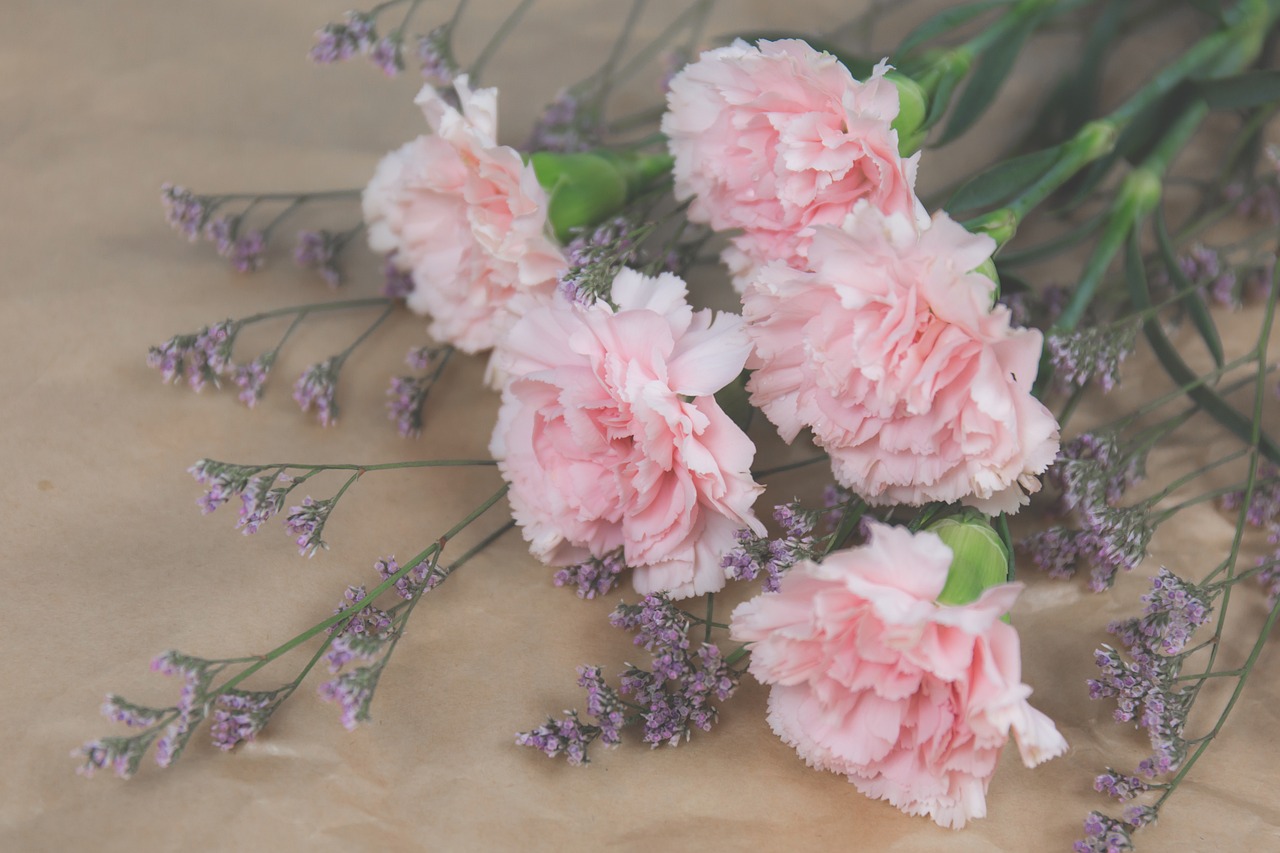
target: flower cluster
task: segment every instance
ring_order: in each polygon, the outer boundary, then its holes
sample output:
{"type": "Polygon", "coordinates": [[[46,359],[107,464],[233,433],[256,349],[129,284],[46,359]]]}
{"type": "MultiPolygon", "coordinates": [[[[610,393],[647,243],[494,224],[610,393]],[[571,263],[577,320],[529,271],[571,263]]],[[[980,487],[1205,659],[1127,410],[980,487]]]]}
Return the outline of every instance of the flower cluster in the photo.
{"type": "Polygon", "coordinates": [[[600,557],[591,557],[580,563],[559,569],[552,578],[556,586],[569,586],[575,588],[579,598],[590,599],[606,595],[614,588],[622,571],[626,568],[621,548],[600,557]]]}
{"type": "Polygon", "coordinates": [[[718,717],[715,702],[726,700],[735,692],[741,672],[728,665],[717,646],[706,642],[693,649],[687,635],[694,621],[665,595],[648,595],[637,605],[620,604],[610,617],[612,625],[635,633],[634,643],[643,646],[653,658],[648,670],[631,665],[621,675],[617,690],[606,683],[599,666],[579,666],[579,683],[587,692],[587,711],[595,720],[594,724],[581,723],[577,711],[566,711],[563,718],[549,718],[545,725],[516,735],[516,743],[536,748],[552,758],[564,754],[571,765],[588,764],[587,747],[598,739],[609,748],[621,743],[621,729],[635,724],[643,728],[642,740],[653,748],[662,745],[675,746],[691,737],[693,729],[709,730],[718,717]]]}
{"type": "Polygon", "coordinates": [[[166,182],[162,187],[162,202],[168,224],[193,242],[203,237],[214,244],[219,255],[230,260],[237,272],[246,273],[259,269],[265,259],[266,237],[264,232],[243,227],[243,215],[223,214],[215,217],[214,212],[222,204],[222,200],[194,194],[186,188],[166,182]]]}
{"type": "Polygon", "coordinates": [[[762,574],[764,591],[777,592],[782,576],[799,561],[816,559],[819,555],[813,533],[816,513],[803,511],[795,501],[774,507],[774,518],[782,528],[783,536],[773,539],[757,535],[749,529],[739,529],[737,546],[723,556],[722,565],[732,580],[754,580],[762,574]]]}
{"type": "Polygon", "coordinates": [[[316,270],[323,280],[333,289],[341,284],[341,272],[336,264],[336,258],[349,237],[322,230],[305,230],[298,233],[296,246],[294,252],[294,260],[301,267],[316,270]]]}
{"type": "Polygon", "coordinates": [[[1104,393],[1111,391],[1120,382],[1120,368],[1124,359],[1133,351],[1138,327],[1137,322],[1127,322],[1116,326],[1091,326],[1066,333],[1051,333],[1046,340],[1050,361],[1054,369],[1054,379],[1061,388],[1070,389],[1084,386],[1093,380],[1097,381],[1104,393]]]}
{"type": "Polygon", "coordinates": [[[639,244],[651,226],[644,226],[626,217],[617,217],[590,230],[582,230],[566,245],[564,251],[568,266],[559,279],[557,289],[568,300],[586,305],[603,298],[607,299],[614,279],[623,267],[639,267],[639,244]]]}
{"type": "Polygon", "coordinates": [[[223,376],[234,369],[231,359],[232,347],[241,326],[229,319],[203,328],[194,334],[176,335],[161,345],[150,347],[147,359],[148,366],[160,371],[165,382],[177,383],[184,378],[192,389],[199,392],[209,385],[219,387],[223,376]]]}
{"type": "Polygon", "coordinates": [[[994,585],[969,604],[941,605],[937,602],[951,569],[952,552],[936,535],[871,523],[867,545],[828,555],[821,564],[803,560],[782,579],[778,593],[764,594],[734,609],[731,628],[733,638],[752,643],[750,672],[770,686],[769,726],[811,766],[845,775],[866,795],[886,800],[910,814],[928,814],[940,825],[957,828],[985,813],[985,794],[1000,752],[1012,730],[1028,767],[1064,752],[1066,744],[1049,719],[1025,702],[1031,688],[1021,683],[1018,634],[1002,620],[1022,588],[1016,584],[994,585]]]}
{"type": "Polygon", "coordinates": [[[395,265],[412,276],[413,287],[406,300],[412,311],[431,315],[430,336],[472,354],[493,347],[507,319],[507,305],[517,293],[550,294],[566,265],[560,249],[547,236],[547,197],[534,172],[513,148],[497,144],[497,90],[472,90],[464,73],[453,81],[460,107],[449,105],[431,85],[423,88],[416,99],[433,131],[388,154],[380,163],[362,198],[369,243],[375,251],[390,255],[395,265]]]}
{"type": "Polygon", "coordinates": [[[749,348],[738,317],[691,310],[683,281],[668,273],[652,278],[626,268],[614,279],[608,300],[584,306],[557,296],[551,304],[532,308],[515,324],[495,359],[509,377],[490,448],[507,483],[514,516],[534,554],[548,564],[569,566],[622,549],[637,592],[666,591],[679,598],[719,590],[726,582],[721,560],[742,525],[764,533],[750,509],[760,489],[749,474],[755,446],[721,409],[712,396],[739,375],[749,348]]]}

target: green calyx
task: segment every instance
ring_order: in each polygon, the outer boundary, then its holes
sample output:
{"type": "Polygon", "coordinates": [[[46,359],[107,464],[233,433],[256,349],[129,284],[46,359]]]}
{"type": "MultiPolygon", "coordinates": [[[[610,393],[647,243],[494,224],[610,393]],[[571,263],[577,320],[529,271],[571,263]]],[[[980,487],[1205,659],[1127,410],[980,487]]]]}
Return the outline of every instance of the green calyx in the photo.
{"type": "Polygon", "coordinates": [[[937,535],[953,552],[953,559],[944,588],[937,598],[938,603],[956,605],[969,603],[979,598],[986,589],[1006,582],[1008,577],[1009,554],[997,533],[982,516],[975,514],[949,517],[929,525],[926,530],[937,535]]]}
{"type": "Polygon", "coordinates": [[[602,149],[594,151],[577,153],[536,152],[528,157],[540,185],[548,192],[548,220],[557,239],[562,243],[568,242],[572,229],[591,227],[599,224],[618,212],[631,200],[655,181],[669,172],[673,161],[668,154],[643,154],[631,152],[615,152],[602,149]]]}
{"type": "Polygon", "coordinates": [[[900,156],[906,157],[918,150],[926,135],[924,125],[928,110],[928,96],[924,88],[916,81],[900,72],[891,70],[883,76],[897,88],[899,97],[899,111],[891,126],[898,134],[900,156]]]}

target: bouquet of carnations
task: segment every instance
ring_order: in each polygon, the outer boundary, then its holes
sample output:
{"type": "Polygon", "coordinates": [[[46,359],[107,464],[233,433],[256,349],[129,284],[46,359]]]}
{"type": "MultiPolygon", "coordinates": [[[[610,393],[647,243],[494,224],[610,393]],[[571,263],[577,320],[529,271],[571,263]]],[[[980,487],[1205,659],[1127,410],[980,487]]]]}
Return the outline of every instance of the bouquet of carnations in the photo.
{"type": "Polygon", "coordinates": [[[255,738],[316,666],[331,673],[318,687],[350,730],[369,718],[376,687],[418,603],[487,545],[516,528],[551,581],[585,598],[618,597],[610,621],[646,650],[645,666],[578,668],[586,704],[518,734],[515,742],[580,766],[633,731],[643,744],[675,746],[712,725],[744,676],[769,686],[767,725],[811,767],[846,776],[861,793],[954,829],[986,814],[986,792],[1008,738],[1031,767],[1069,748],[1051,720],[1029,703],[1012,610],[1017,556],[1064,580],[1087,566],[1089,589],[1102,592],[1144,559],[1154,529],[1191,505],[1216,500],[1236,531],[1219,564],[1191,579],[1160,568],[1138,616],[1113,624],[1089,692],[1150,734],[1151,754],[1128,773],[1108,768],[1092,784],[1129,805],[1118,818],[1094,811],[1077,850],[1130,850],[1132,830],[1152,822],[1229,715],[1280,611],[1280,551],[1251,560],[1263,535],[1280,536],[1280,445],[1263,429],[1271,379],[1280,157],[1265,136],[1280,103],[1280,74],[1264,68],[1280,16],[1280,0],[980,0],[944,9],[882,52],[856,46],[873,22],[864,18],[820,35],[746,32],[705,40],[710,0],[694,0],[638,50],[631,44],[646,2],[633,0],[604,67],[558,94],[519,148],[498,141],[499,92],[479,81],[533,0],[522,0],[471,64],[461,64],[453,39],[467,0],[446,16],[416,0],[390,0],[320,29],[311,59],[326,64],[363,56],[391,77],[404,73],[410,52],[427,81],[417,96],[425,131],[379,161],[363,189],[209,196],[168,184],[162,192],[169,223],[191,240],[207,240],[242,273],[259,269],[284,222],[322,204],[359,199],[360,215],[344,230],[300,230],[293,257],[336,288],[343,283],[342,252],[359,240],[383,257],[381,294],[294,306],[214,323],[151,348],[149,362],[169,381],[200,388],[232,384],[248,407],[260,403],[279,354],[299,326],[319,313],[374,314],[347,346],[296,377],[293,399],[326,426],[336,423],[342,366],[394,311],[426,316],[426,337],[387,389],[389,416],[406,439],[423,432],[429,392],[456,358],[487,357],[485,380],[502,399],[485,459],[418,459],[386,464],[196,462],[205,513],[236,499],[245,534],[280,517],[306,557],[326,549],[325,525],[354,482],[381,469],[496,465],[505,485],[405,561],[386,556],[314,627],[261,654],[218,660],[169,650],[152,667],[184,684],[173,706],[146,707],[109,695],[104,713],[138,732],[91,741],[76,751],[84,769],[134,775],[148,751],[167,768],[202,725],[224,751],[255,738]],[[916,176],[940,147],[976,128],[1020,54],[1048,26],[1080,31],[1081,62],[1041,99],[1042,114],[1015,148],[932,200],[917,195],[916,176]],[[1201,19],[1203,34],[1119,98],[1099,96],[1100,67],[1120,38],[1171,6],[1201,19]],[[1086,393],[1111,391],[1140,332],[1175,388],[1111,422],[1059,437],[1086,393]],[[1210,420],[1232,443],[1231,451],[1134,499],[1149,453],[1191,420],[1210,420]],[[1271,596],[1248,659],[1225,666],[1218,653],[1233,588],[1244,581],[1271,596]],[[1175,170],[1176,158],[1213,114],[1238,128],[1214,175],[1175,170]],[[804,467],[820,474],[824,500],[761,506],[762,479],[804,467]],[[661,104],[619,117],[612,111],[617,87],[666,58],[661,104]],[[1222,340],[1213,306],[1263,305],[1258,336],[1243,349],[1222,340]],[[1229,702],[1204,733],[1188,729],[1188,716],[1204,684],[1234,678],[1229,702]],[[450,541],[488,511],[510,508],[511,520],[456,556],[450,541]],[[1046,286],[1035,273],[1043,259],[1083,250],[1072,283],[1046,286]],[[271,321],[284,327],[275,346],[255,354],[236,346],[242,330],[271,321]],[[1213,246],[1211,226],[1228,216],[1262,222],[1239,244],[1213,246]],[[1008,519],[1034,503],[1055,521],[1015,541],[1008,519]],[[263,682],[259,672],[298,648],[311,653],[292,678],[263,682]],[[1192,328],[1210,366],[1201,368],[1169,336],[1175,323],[1192,328]],[[756,449],[774,434],[800,450],[767,465],[756,449]],[[314,498],[305,484],[326,471],[345,477],[330,495],[314,498]],[[1210,474],[1213,488],[1172,501],[1210,474]],[[410,43],[410,28],[431,17],[431,30],[410,43]]]}

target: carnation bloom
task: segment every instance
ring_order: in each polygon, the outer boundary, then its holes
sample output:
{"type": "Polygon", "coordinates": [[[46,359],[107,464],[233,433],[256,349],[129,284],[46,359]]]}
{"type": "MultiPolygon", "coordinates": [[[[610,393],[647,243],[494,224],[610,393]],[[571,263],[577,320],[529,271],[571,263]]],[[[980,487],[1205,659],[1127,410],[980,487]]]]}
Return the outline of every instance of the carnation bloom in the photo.
{"type": "Polygon", "coordinates": [[[516,293],[550,294],[566,264],[561,250],[547,234],[547,195],[515,149],[496,144],[497,89],[470,90],[466,74],[454,81],[462,111],[451,106],[428,84],[416,97],[434,134],[417,138],[382,159],[362,198],[370,248],[391,255],[396,266],[412,274],[414,286],[406,301],[412,310],[433,317],[429,330],[434,338],[472,354],[493,347],[508,303],[516,293]]]}
{"type": "Polygon", "coordinates": [[[673,156],[676,198],[693,198],[687,216],[717,230],[744,229],[725,258],[739,278],[754,264],[777,258],[802,267],[813,226],[840,223],[857,201],[865,199],[884,212],[926,217],[914,191],[918,155],[905,159],[899,156],[897,132],[890,126],[899,111],[898,89],[883,76],[888,66],[882,62],[866,82],[858,82],[834,56],[817,51],[801,40],[760,41],[757,48],[739,40],[726,47],[707,52],[672,79],[668,94],[668,111],[661,124],[673,156]]]}
{"type": "Polygon", "coordinates": [[[761,489],[749,475],[755,446],[721,409],[712,395],[739,375],[750,348],[738,316],[689,308],[684,282],[669,273],[652,278],[624,268],[612,283],[611,301],[585,306],[558,295],[550,303],[533,306],[515,323],[495,358],[509,377],[490,448],[510,486],[509,499],[532,552],[548,564],[569,565],[622,548],[636,589],[643,593],[666,591],[679,598],[721,589],[726,581],[720,557],[734,545],[736,531],[745,526],[764,533],[750,508],[761,489]]]}
{"type": "Polygon", "coordinates": [[[935,215],[931,227],[921,232],[907,216],[885,214],[869,203],[861,203],[839,228],[819,226],[810,251],[810,272],[775,263],[759,269],[743,294],[744,313],[754,345],[751,399],[790,442],[804,426],[829,453],[837,480],[875,505],[963,501],[990,514],[1016,511],[1039,486],[1036,476],[1051,464],[1058,450],[1058,426],[1053,416],[1031,393],[1043,344],[1040,331],[1011,327],[1008,308],[993,304],[994,282],[973,270],[990,257],[995,244],[988,236],[972,235],[942,212],[935,215]]]}
{"type": "Polygon", "coordinates": [[[975,601],[962,605],[938,605],[952,558],[951,550],[934,534],[872,523],[867,545],[831,554],[820,564],[801,561],[782,580],[779,592],[760,595],[735,609],[730,623],[733,639],[752,643],[749,669],[760,682],[771,685],[768,720],[773,730],[811,766],[844,774],[866,795],[888,801],[908,814],[928,814],[940,825],[956,828],[985,815],[985,795],[1001,750],[1012,730],[1028,767],[1063,753],[1067,745],[1049,718],[1026,703],[1031,688],[1022,683],[1017,630],[1000,620],[1022,590],[1019,583],[990,587],[975,601]]]}

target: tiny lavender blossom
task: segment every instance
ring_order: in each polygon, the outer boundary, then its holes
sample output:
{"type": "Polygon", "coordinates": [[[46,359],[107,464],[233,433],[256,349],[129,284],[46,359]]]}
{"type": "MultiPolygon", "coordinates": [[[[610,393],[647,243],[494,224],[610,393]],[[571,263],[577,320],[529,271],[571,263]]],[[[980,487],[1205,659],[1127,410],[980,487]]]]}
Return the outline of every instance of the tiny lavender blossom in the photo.
{"type": "Polygon", "coordinates": [[[312,47],[309,55],[312,61],[321,64],[330,64],[349,59],[358,54],[367,53],[373,46],[376,34],[373,16],[360,12],[348,11],[344,23],[329,23],[316,32],[316,43],[312,47]]]}
{"type": "Polygon", "coordinates": [[[292,480],[288,475],[282,474],[256,476],[249,480],[240,495],[242,503],[239,519],[236,526],[246,535],[256,533],[264,523],[280,512],[292,487],[292,480]],[[277,481],[284,485],[275,487],[277,481]]]}
{"type": "Polygon", "coordinates": [[[1094,811],[1084,820],[1085,838],[1074,843],[1073,850],[1077,853],[1122,853],[1133,849],[1132,841],[1127,828],[1124,824],[1099,812],[1094,811]]]}
{"type": "Polygon", "coordinates": [[[395,252],[387,255],[382,268],[384,282],[381,292],[383,296],[392,299],[404,299],[414,290],[414,283],[411,270],[402,270],[395,260],[395,252]]]}
{"type": "Polygon", "coordinates": [[[722,564],[729,578],[736,580],[755,580],[762,572],[765,576],[763,583],[764,591],[777,592],[782,575],[800,560],[817,558],[813,533],[816,514],[800,510],[798,502],[793,502],[774,507],[774,518],[784,529],[784,536],[777,539],[757,536],[745,528],[738,532],[738,545],[724,556],[722,564]]]}
{"type": "Polygon", "coordinates": [[[1054,376],[1059,385],[1065,389],[1081,387],[1096,379],[1104,393],[1111,391],[1119,382],[1121,362],[1133,351],[1138,327],[1136,323],[1127,323],[1121,326],[1090,326],[1067,333],[1058,333],[1047,336],[1045,344],[1055,371],[1054,376]]]}
{"type": "Polygon", "coordinates": [[[332,426],[336,421],[338,407],[335,401],[336,384],[341,363],[336,356],[313,365],[304,372],[295,383],[292,396],[303,412],[315,411],[317,419],[322,426],[332,426]]]}
{"type": "Polygon", "coordinates": [[[250,230],[236,238],[230,253],[230,258],[233,267],[237,272],[244,273],[252,272],[260,268],[263,264],[266,245],[265,233],[257,230],[250,230]]]}
{"type": "Polygon", "coordinates": [[[590,599],[607,594],[614,588],[622,571],[626,568],[621,549],[597,558],[593,557],[581,563],[557,570],[552,581],[558,587],[567,586],[576,587],[577,597],[584,599],[590,599]]]}
{"type": "Polygon", "coordinates": [[[170,226],[184,235],[188,240],[193,242],[199,239],[202,229],[210,211],[204,199],[193,194],[186,188],[165,182],[162,186],[161,191],[166,220],[170,226]]]}
{"type": "Polygon", "coordinates": [[[416,55],[422,75],[427,82],[436,87],[451,86],[459,70],[457,63],[453,56],[451,42],[451,29],[447,24],[434,29],[426,35],[418,37],[416,55]]]}
{"type": "Polygon", "coordinates": [[[238,399],[249,408],[254,408],[261,399],[265,389],[265,384],[275,359],[275,352],[266,352],[247,364],[236,366],[232,372],[232,380],[239,389],[238,399]]]}
{"type": "Polygon", "coordinates": [[[588,150],[600,144],[605,131],[605,126],[597,103],[569,89],[561,89],[537,120],[524,147],[526,151],[549,151],[573,153],[588,150]]]}
{"type": "Polygon", "coordinates": [[[369,53],[369,59],[385,75],[390,78],[396,78],[404,68],[400,40],[390,37],[381,38],[369,53]]]}
{"type": "Polygon", "coordinates": [[[341,274],[336,265],[336,258],[344,242],[339,236],[324,230],[315,231],[305,230],[298,233],[294,256],[295,262],[304,268],[315,269],[331,288],[337,288],[341,282],[341,274]]]}
{"type": "Polygon", "coordinates": [[[292,507],[285,523],[289,532],[297,537],[296,542],[302,556],[312,557],[320,549],[328,550],[328,544],[320,537],[332,507],[332,500],[317,501],[307,495],[302,505],[292,507]]]}
{"type": "Polygon", "coordinates": [[[278,692],[251,692],[232,690],[220,694],[215,701],[210,731],[213,744],[223,751],[229,751],[242,742],[252,741],[265,725],[281,701],[278,692]]]}

